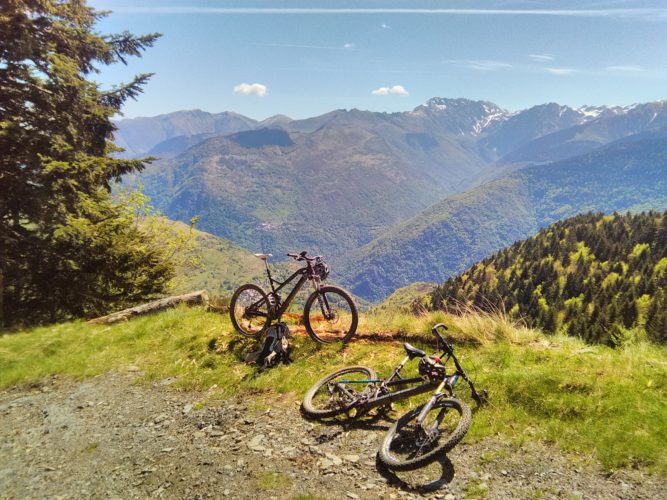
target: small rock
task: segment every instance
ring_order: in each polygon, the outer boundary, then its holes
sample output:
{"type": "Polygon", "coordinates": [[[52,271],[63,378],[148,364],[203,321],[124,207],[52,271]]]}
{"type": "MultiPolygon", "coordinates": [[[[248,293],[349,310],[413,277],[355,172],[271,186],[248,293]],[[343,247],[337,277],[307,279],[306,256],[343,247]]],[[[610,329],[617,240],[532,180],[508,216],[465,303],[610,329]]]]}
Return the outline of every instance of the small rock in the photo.
{"type": "Polygon", "coordinates": [[[185,415],[189,414],[192,410],[193,409],[193,405],[191,404],[187,404],[183,407],[182,412],[185,415]]]}
{"type": "Polygon", "coordinates": [[[132,366],[128,366],[127,369],[128,372],[138,372],[140,370],[139,367],[138,367],[134,365],[130,365],[132,366]]]}
{"type": "Polygon", "coordinates": [[[444,500],[455,500],[455,495],[451,493],[449,493],[444,496],[444,500]]]}
{"type": "Polygon", "coordinates": [[[320,469],[321,469],[325,470],[333,466],[333,462],[330,460],[326,458],[324,458],[320,460],[319,465],[320,469]]]}
{"type": "Polygon", "coordinates": [[[162,423],[163,422],[169,418],[168,415],[164,414],[161,414],[155,418],[153,422],[156,424],[162,423]]]}
{"type": "Polygon", "coordinates": [[[264,441],[265,437],[263,434],[258,434],[247,444],[248,448],[254,451],[256,451],[261,452],[266,450],[266,447],[261,444],[264,441]]]}
{"type": "Polygon", "coordinates": [[[356,463],[359,462],[360,458],[358,455],[344,455],[342,458],[347,461],[352,463],[356,463]]]}
{"type": "Polygon", "coordinates": [[[210,433],[210,437],[220,437],[225,435],[223,432],[214,430],[210,433]]]}
{"type": "Polygon", "coordinates": [[[329,453],[325,453],[326,458],[331,461],[332,464],[338,466],[342,464],[343,462],[341,458],[335,455],[329,453]]]}
{"type": "Polygon", "coordinates": [[[161,451],[161,452],[166,453],[170,453],[175,449],[173,448],[163,448],[161,451]]]}
{"type": "Polygon", "coordinates": [[[354,500],[359,500],[360,497],[357,495],[351,492],[346,492],[347,497],[354,500]]]}
{"type": "Polygon", "coordinates": [[[505,470],[501,470],[501,474],[504,476],[507,476],[508,474],[509,473],[505,470]]]}

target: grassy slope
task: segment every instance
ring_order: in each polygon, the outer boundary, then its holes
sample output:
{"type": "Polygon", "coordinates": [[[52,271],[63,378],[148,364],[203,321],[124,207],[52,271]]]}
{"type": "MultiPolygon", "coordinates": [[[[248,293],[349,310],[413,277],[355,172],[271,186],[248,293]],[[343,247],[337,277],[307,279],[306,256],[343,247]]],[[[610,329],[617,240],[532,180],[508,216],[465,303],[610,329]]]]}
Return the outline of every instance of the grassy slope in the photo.
{"type": "MultiPolygon", "coordinates": [[[[244,282],[261,280],[264,272],[264,265],[260,260],[253,256],[251,252],[242,248],[228,240],[214,236],[208,233],[196,230],[195,235],[196,248],[195,253],[200,262],[198,266],[190,268],[181,269],[177,280],[175,292],[185,292],[197,289],[205,289],[210,293],[216,295],[231,295],[234,289],[244,282]]],[[[180,231],[186,232],[190,229],[186,224],[179,222],[173,222],[180,231]]]]}
{"type": "Polygon", "coordinates": [[[409,312],[413,311],[413,307],[426,306],[426,300],[430,301],[430,295],[437,287],[436,283],[417,282],[397,289],[381,303],[373,309],[377,311],[382,310],[390,311],[401,310],[409,312]]]}
{"type": "MultiPolygon", "coordinates": [[[[660,473],[667,473],[667,456],[663,444],[667,441],[666,372],[667,349],[641,344],[617,350],[586,346],[575,340],[557,337],[546,338],[537,332],[514,326],[501,319],[480,315],[449,319],[440,313],[430,317],[416,318],[400,314],[390,315],[385,311],[379,316],[363,316],[361,326],[364,331],[390,330],[416,333],[415,343],[430,349],[427,332],[431,323],[446,319],[452,326],[452,335],[463,361],[479,386],[490,390],[492,404],[475,413],[472,429],[466,439],[471,442],[486,436],[497,435],[520,444],[525,440],[544,440],[601,463],[609,469],[625,466],[645,466],[660,473]]],[[[227,318],[197,309],[178,309],[112,326],[92,326],[77,322],[34,329],[0,336],[0,387],[31,383],[51,374],[87,377],[113,370],[125,370],[132,364],[144,372],[147,382],[173,376],[179,378],[176,387],[202,389],[215,388],[207,393],[212,397],[235,393],[278,392],[291,394],[298,400],[315,380],[338,367],[356,364],[370,365],[383,375],[402,359],[403,353],[399,342],[355,342],[348,346],[320,346],[303,337],[294,338],[294,363],[263,372],[241,362],[240,357],[252,346],[233,333],[227,318]]]]}
{"type": "MultiPolygon", "coordinates": [[[[179,269],[172,293],[184,293],[195,290],[204,289],[208,291],[210,295],[228,297],[242,284],[252,282],[268,289],[268,283],[264,263],[255,257],[250,251],[237,245],[230,241],[199,230],[194,230],[195,247],[192,251],[199,264],[192,266],[183,266],[179,269]]],[[[296,269],[294,263],[285,261],[274,264],[272,261],[281,258],[278,256],[271,259],[271,267],[274,277],[285,278],[296,269]]],[[[170,221],[177,230],[185,234],[190,230],[189,225],[176,221],[170,221]]]]}

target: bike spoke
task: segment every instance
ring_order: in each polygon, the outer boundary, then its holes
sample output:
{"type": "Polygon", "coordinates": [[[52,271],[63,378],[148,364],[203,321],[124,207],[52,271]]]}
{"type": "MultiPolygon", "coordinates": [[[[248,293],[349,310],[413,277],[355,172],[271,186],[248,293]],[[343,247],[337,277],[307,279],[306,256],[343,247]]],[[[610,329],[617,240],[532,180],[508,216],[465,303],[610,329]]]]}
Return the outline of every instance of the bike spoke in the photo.
{"type": "Polygon", "coordinates": [[[319,409],[344,409],[349,407],[355,403],[355,402],[366,389],[366,384],[360,383],[346,383],[335,380],[338,378],[348,380],[367,380],[368,374],[361,372],[348,372],[332,380],[325,384],[317,391],[313,397],[313,405],[319,409]]]}
{"type": "Polygon", "coordinates": [[[256,334],[262,331],[266,324],[269,317],[268,303],[259,291],[251,288],[242,291],[237,298],[234,304],[233,314],[239,327],[248,334],[256,334]]]}
{"type": "Polygon", "coordinates": [[[441,443],[449,437],[456,427],[460,419],[459,413],[447,407],[429,411],[421,425],[417,424],[418,413],[414,414],[412,418],[398,429],[391,442],[389,452],[399,461],[404,462],[414,460],[427,454],[439,447],[441,443]]]}
{"type": "Polygon", "coordinates": [[[310,323],[312,328],[316,335],[326,341],[336,340],[347,334],[350,330],[353,321],[352,312],[348,303],[340,295],[333,293],[323,293],[318,299],[318,304],[313,307],[310,314],[310,323]]]}

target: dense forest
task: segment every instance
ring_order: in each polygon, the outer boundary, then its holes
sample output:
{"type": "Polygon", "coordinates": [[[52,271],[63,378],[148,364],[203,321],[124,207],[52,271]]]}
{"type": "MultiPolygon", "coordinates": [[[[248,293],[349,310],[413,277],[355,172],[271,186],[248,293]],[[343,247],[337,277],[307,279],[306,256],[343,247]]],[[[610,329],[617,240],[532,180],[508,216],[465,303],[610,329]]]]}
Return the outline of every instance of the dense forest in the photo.
{"type": "Polygon", "coordinates": [[[432,303],[435,308],[456,310],[464,306],[472,306],[485,310],[503,310],[549,332],[561,332],[593,342],[616,346],[637,338],[646,338],[663,343],[667,342],[667,214],[652,211],[638,214],[584,214],[555,223],[528,239],[515,244],[474,265],[458,276],[451,278],[432,293],[432,303]]]}

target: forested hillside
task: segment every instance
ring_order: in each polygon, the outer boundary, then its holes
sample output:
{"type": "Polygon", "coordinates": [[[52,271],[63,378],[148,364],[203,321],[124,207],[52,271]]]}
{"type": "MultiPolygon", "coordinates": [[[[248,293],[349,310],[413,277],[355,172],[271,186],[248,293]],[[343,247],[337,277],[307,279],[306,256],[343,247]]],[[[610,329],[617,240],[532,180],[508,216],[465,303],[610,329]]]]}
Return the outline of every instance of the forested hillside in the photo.
{"type": "Polygon", "coordinates": [[[658,342],[667,342],[667,213],[651,212],[636,214],[618,215],[588,214],[576,216],[554,224],[528,239],[517,243],[476,264],[458,276],[450,279],[432,293],[432,307],[455,310],[464,305],[471,305],[484,310],[503,310],[549,332],[561,331],[588,341],[614,345],[632,339],[647,337],[658,342]]]}

